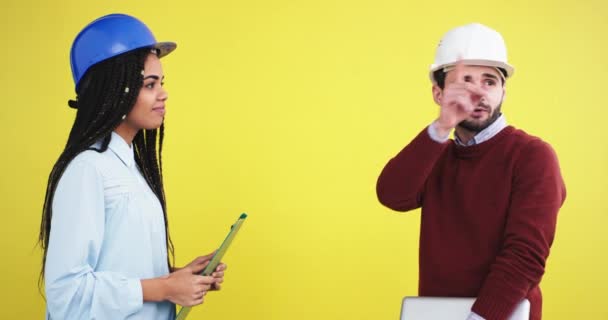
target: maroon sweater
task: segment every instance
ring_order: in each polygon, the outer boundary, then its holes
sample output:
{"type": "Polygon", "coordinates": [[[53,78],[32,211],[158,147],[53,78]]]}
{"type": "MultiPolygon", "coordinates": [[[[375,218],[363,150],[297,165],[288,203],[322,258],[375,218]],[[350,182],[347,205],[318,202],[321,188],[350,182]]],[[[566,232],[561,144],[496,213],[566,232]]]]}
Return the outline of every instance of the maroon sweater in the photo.
{"type": "Polygon", "coordinates": [[[531,320],[541,320],[542,299],[539,285],[554,236],[558,211],[565,199],[566,192],[555,153],[547,143],[509,125],[488,141],[469,147],[458,146],[451,140],[442,144],[432,140],[425,129],[407,146],[385,166],[378,180],[377,193],[380,202],[393,210],[406,211],[422,207],[419,261],[419,296],[478,297],[471,310],[488,320],[506,320],[520,299],[527,298],[531,301],[531,320]]]}

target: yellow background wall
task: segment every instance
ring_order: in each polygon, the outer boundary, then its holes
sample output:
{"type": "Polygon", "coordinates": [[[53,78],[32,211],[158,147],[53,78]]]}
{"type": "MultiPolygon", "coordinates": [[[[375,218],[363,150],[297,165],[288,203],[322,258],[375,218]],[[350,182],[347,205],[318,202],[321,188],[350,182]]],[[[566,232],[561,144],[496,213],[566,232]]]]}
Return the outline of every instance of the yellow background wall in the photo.
{"type": "Polygon", "coordinates": [[[510,123],[550,142],[559,155],[569,197],[560,213],[556,238],[543,282],[545,319],[608,319],[606,304],[608,284],[608,144],[606,79],[608,75],[608,3],[602,0],[526,1],[281,0],[163,1],[0,0],[0,35],[1,149],[0,166],[0,319],[42,319],[45,303],[36,289],[41,255],[36,243],[47,176],[66,140],[75,112],[65,103],[74,96],[68,53],[75,34],[95,17],[114,12],[131,13],[146,22],[160,40],[176,40],[179,50],[163,59],[169,96],[164,162],[171,231],[179,265],[216,248],[241,211],[251,215],[226,258],[229,267],[223,291],[208,295],[205,304],[192,312],[193,319],[397,319],[402,295],[416,295],[419,213],[396,214],[378,204],[375,194],[375,180],[386,161],[438,115],[433,103],[427,73],[440,37],[450,28],[477,20],[500,31],[507,41],[510,59],[516,68],[503,109],[510,123]]]}

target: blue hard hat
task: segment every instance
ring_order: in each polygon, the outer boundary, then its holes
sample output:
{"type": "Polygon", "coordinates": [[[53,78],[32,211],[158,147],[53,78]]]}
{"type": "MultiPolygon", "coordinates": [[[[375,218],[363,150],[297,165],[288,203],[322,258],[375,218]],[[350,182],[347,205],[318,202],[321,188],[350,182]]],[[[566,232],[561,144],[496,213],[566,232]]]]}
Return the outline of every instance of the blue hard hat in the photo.
{"type": "Polygon", "coordinates": [[[176,48],[176,43],[172,42],[157,42],[154,36],[147,26],[139,20],[131,16],[123,14],[110,14],[97,19],[86,26],[77,36],[72,45],[70,56],[71,68],[76,88],[78,88],[79,81],[90,67],[100,62],[113,57],[136,49],[149,47],[159,49],[159,57],[167,55],[176,48]]]}

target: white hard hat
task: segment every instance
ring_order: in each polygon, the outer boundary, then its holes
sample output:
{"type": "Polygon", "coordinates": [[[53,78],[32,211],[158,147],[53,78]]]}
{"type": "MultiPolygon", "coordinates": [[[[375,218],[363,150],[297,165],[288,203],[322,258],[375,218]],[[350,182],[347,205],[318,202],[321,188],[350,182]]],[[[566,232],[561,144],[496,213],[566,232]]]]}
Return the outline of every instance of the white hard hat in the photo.
{"type": "Polygon", "coordinates": [[[430,75],[431,81],[435,82],[433,74],[437,70],[455,65],[460,60],[467,65],[476,65],[503,68],[506,72],[506,78],[512,77],[514,69],[507,61],[507,50],[502,36],[496,31],[488,27],[478,23],[467,24],[448,31],[441,40],[437,48],[434,62],[430,68],[430,75]]]}

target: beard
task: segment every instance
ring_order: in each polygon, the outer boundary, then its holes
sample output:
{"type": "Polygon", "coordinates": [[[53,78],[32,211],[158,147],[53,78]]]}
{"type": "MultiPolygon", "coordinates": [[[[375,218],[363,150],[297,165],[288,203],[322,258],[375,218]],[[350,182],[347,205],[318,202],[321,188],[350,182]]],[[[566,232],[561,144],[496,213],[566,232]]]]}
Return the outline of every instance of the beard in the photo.
{"type": "MultiPolygon", "coordinates": [[[[457,125],[471,132],[478,133],[485,129],[495,122],[501,114],[501,110],[502,100],[498,106],[494,109],[487,119],[484,121],[479,122],[474,120],[464,120],[457,125]]],[[[478,105],[484,108],[490,109],[489,105],[483,104],[478,105]]]]}

